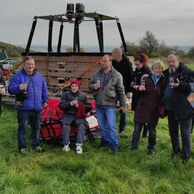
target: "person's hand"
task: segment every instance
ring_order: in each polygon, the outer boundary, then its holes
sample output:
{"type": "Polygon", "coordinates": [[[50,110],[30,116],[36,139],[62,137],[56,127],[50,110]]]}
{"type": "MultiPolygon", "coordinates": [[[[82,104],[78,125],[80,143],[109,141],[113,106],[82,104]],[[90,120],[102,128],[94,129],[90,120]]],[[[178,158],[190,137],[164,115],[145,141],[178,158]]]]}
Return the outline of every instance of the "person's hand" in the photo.
{"type": "Polygon", "coordinates": [[[180,84],[180,82],[178,78],[177,77],[176,82],[170,83],[171,88],[177,88],[180,84]]]}
{"type": "Polygon", "coordinates": [[[129,91],[126,95],[128,99],[132,98],[132,93],[130,92],[129,91]]]}
{"type": "Polygon", "coordinates": [[[43,106],[44,108],[48,106],[48,103],[44,103],[43,106]]]}
{"type": "Polygon", "coordinates": [[[128,112],[127,111],[127,110],[126,106],[122,106],[120,107],[120,111],[122,111],[124,113],[128,112]]]}
{"type": "Polygon", "coordinates": [[[138,90],[139,86],[140,85],[135,85],[132,87],[136,90],[138,90]]]}
{"type": "Polygon", "coordinates": [[[139,87],[139,91],[145,91],[146,90],[145,85],[140,85],[139,87]]]}
{"type": "Polygon", "coordinates": [[[71,101],[71,106],[76,106],[74,105],[78,104],[78,100],[76,98],[75,100],[71,101]]]}
{"type": "Polygon", "coordinates": [[[101,87],[100,83],[95,83],[94,86],[95,91],[96,90],[100,88],[101,87]]]}
{"type": "Polygon", "coordinates": [[[21,91],[23,91],[27,89],[27,84],[20,84],[20,86],[19,87],[21,91]]]}
{"type": "Polygon", "coordinates": [[[0,88],[0,94],[5,94],[5,88],[3,87],[4,88],[0,88]]]}

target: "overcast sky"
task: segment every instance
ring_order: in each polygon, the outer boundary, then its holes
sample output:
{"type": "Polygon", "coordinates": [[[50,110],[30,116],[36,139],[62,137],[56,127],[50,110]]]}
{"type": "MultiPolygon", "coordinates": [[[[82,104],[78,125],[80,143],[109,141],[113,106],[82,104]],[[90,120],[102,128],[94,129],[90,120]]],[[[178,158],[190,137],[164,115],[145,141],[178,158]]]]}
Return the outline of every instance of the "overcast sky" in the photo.
{"type": "MultiPolygon", "coordinates": [[[[0,41],[8,42],[19,45],[26,44],[29,34],[34,15],[40,15],[61,14],[66,12],[66,4],[70,2],[74,3],[79,2],[85,4],[85,9],[87,12],[91,12],[95,11],[107,15],[119,17],[122,26],[126,41],[134,42],[138,42],[140,38],[142,38],[146,30],[153,32],[159,40],[164,40],[167,45],[194,45],[194,0],[114,0],[85,0],[81,1],[51,0],[0,0],[0,41]]],[[[105,45],[120,45],[121,41],[118,32],[117,27],[115,22],[104,22],[105,45]]],[[[92,45],[96,45],[97,38],[94,23],[85,23],[80,26],[81,42],[83,44],[92,45]]],[[[48,26],[48,22],[38,22],[33,41],[33,45],[47,45],[48,26]]],[[[64,33],[63,44],[70,45],[72,44],[72,36],[73,26],[67,23],[64,27],[64,33]]],[[[57,23],[55,26],[53,44],[56,44],[58,36],[59,25],[57,23]]]]}

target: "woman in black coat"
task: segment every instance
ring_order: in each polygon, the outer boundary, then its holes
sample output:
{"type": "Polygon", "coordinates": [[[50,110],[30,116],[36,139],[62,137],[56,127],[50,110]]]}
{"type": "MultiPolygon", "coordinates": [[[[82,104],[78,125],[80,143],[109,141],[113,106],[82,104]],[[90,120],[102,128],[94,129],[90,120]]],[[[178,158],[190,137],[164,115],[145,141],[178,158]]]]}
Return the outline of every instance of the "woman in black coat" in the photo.
{"type": "MultiPolygon", "coordinates": [[[[143,76],[149,76],[151,73],[151,71],[149,67],[148,68],[148,63],[149,59],[147,55],[143,53],[140,53],[135,59],[135,64],[136,68],[133,74],[132,79],[131,85],[133,89],[132,104],[132,109],[134,112],[139,98],[139,94],[140,94],[138,90],[138,86],[141,84],[141,80],[143,76]]],[[[143,135],[143,137],[146,137],[147,135],[147,130],[146,126],[144,126],[143,135]]]]}
{"type": "Polygon", "coordinates": [[[143,126],[145,125],[149,132],[148,143],[148,153],[150,154],[154,154],[154,151],[156,143],[156,131],[155,129],[157,125],[159,118],[159,107],[161,103],[163,94],[163,77],[162,73],[163,69],[163,63],[160,61],[155,61],[152,66],[152,70],[153,74],[147,77],[143,77],[139,86],[137,90],[139,91],[139,96],[136,107],[135,106],[134,125],[134,130],[132,140],[131,149],[133,150],[138,148],[141,131],[143,126]]]}

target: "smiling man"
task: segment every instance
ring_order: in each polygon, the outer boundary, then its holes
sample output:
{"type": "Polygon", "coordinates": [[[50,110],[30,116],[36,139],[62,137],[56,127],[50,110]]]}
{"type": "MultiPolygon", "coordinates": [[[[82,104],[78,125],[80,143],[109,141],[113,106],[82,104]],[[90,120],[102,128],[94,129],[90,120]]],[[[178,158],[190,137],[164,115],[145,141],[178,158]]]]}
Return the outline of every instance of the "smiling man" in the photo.
{"type": "Polygon", "coordinates": [[[35,62],[33,58],[29,56],[25,58],[24,63],[23,69],[14,75],[9,85],[8,89],[9,93],[16,96],[16,104],[18,124],[18,146],[19,152],[24,153],[26,152],[26,141],[27,137],[26,130],[29,122],[32,130],[31,139],[32,137],[32,148],[38,152],[42,152],[43,150],[39,145],[40,122],[41,111],[42,107],[47,105],[48,98],[48,94],[47,87],[45,80],[41,74],[35,69],[35,62]]]}
{"type": "Polygon", "coordinates": [[[109,55],[104,55],[101,59],[101,69],[94,74],[89,84],[89,89],[94,92],[94,97],[96,104],[96,113],[99,126],[101,134],[101,146],[104,147],[110,147],[113,152],[116,152],[119,144],[118,141],[116,125],[116,114],[115,109],[117,101],[119,100],[120,104],[121,111],[125,113],[126,111],[125,91],[124,89],[122,75],[117,71],[116,71],[112,65],[112,57],[109,55]]]}

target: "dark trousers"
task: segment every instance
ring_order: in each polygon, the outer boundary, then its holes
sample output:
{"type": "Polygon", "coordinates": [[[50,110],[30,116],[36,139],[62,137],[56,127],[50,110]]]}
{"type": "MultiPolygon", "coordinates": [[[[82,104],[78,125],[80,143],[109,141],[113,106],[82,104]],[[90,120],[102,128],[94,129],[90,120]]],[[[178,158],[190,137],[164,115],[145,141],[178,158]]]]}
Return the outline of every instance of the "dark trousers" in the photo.
{"type": "Polygon", "coordinates": [[[191,142],[190,142],[192,127],[192,118],[190,119],[180,120],[175,118],[174,113],[175,112],[168,112],[168,124],[171,141],[172,145],[172,149],[174,154],[178,154],[180,151],[179,133],[179,126],[180,128],[181,137],[182,147],[182,159],[188,159],[190,158],[191,150],[191,142]]]}
{"type": "Polygon", "coordinates": [[[21,149],[26,147],[27,137],[26,129],[27,129],[28,124],[30,124],[32,132],[31,133],[32,145],[33,147],[37,147],[39,145],[40,127],[40,120],[41,112],[39,111],[29,111],[17,110],[18,129],[18,148],[21,149]]]}
{"type": "MultiPolygon", "coordinates": [[[[131,148],[133,149],[137,149],[139,145],[139,142],[142,129],[145,124],[140,124],[142,123],[135,122],[134,127],[134,129],[132,137],[131,148]]],[[[147,130],[149,131],[148,142],[148,149],[154,149],[156,144],[156,132],[155,127],[157,126],[146,125],[147,130]]]]}
{"type": "Polygon", "coordinates": [[[143,131],[142,135],[143,137],[147,137],[148,132],[149,130],[146,123],[145,125],[144,123],[143,127],[143,131]]]}
{"type": "Polygon", "coordinates": [[[122,111],[119,111],[120,116],[119,127],[119,131],[120,133],[124,131],[126,126],[126,118],[127,114],[122,111]]]}

